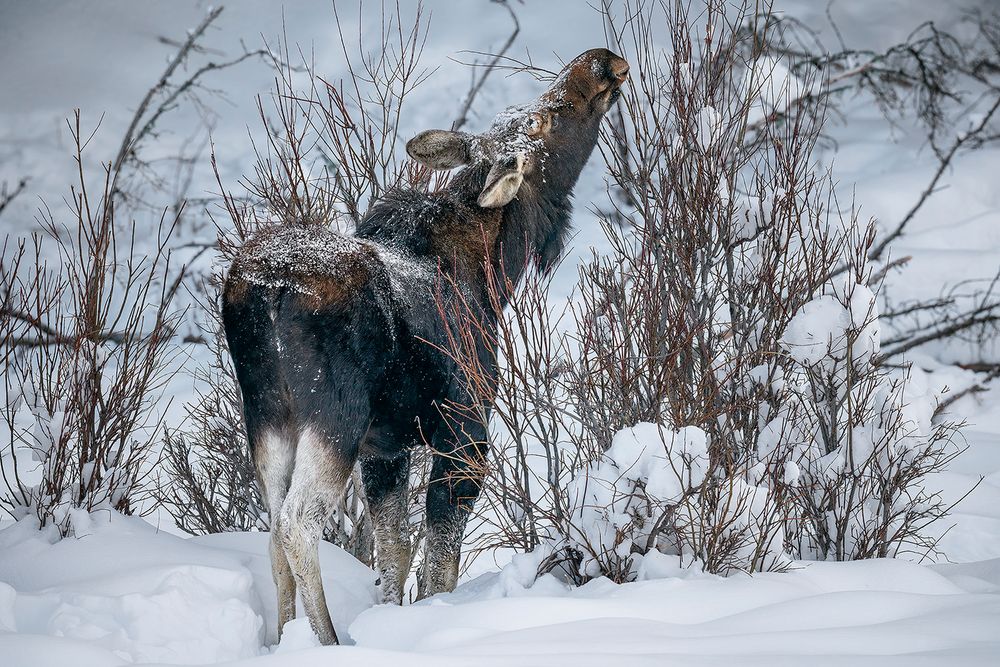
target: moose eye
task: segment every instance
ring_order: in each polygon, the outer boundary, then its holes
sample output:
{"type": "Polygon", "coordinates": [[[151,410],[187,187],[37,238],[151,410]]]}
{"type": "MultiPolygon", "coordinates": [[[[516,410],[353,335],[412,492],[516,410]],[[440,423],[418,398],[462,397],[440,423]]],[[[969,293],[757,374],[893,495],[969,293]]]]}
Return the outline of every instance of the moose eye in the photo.
{"type": "Polygon", "coordinates": [[[548,125],[546,117],[539,113],[532,113],[528,118],[526,130],[529,136],[534,136],[540,134],[548,125]]]}

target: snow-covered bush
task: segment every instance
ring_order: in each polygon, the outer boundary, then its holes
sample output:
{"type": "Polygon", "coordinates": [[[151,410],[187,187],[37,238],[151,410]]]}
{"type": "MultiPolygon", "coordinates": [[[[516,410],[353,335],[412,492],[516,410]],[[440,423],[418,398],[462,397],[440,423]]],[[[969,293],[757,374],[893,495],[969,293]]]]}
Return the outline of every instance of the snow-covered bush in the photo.
{"type": "Polygon", "coordinates": [[[790,548],[800,557],[840,560],[892,556],[909,551],[921,556],[934,548],[934,541],[923,531],[947,511],[935,492],[923,486],[926,476],[945,467],[959,452],[952,442],[955,424],[932,422],[935,405],[906,399],[906,372],[892,373],[879,364],[879,334],[875,295],[865,285],[850,280],[803,305],[788,325],[780,341],[787,353],[775,416],[765,424],[758,439],[758,457],[769,465],[774,485],[788,487],[783,495],[798,521],[789,525],[790,548]]]}
{"type": "Polygon", "coordinates": [[[83,157],[85,142],[78,113],[71,127],[80,179],[66,200],[70,223],[61,222],[46,208],[42,214],[43,232],[29,241],[7,241],[0,256],[0,356],[4,367],[0,414],[0,474],[0,507],[16,519],[33,513],[41,526],[56,525],[63,536],[71,532],[73,513],[109,507],[126,514],[139,510],[148,490],[153,445],[159,440],[164,406],[159,400],[162,387],[172,372],[170,346],[177,314],[170,306],[166,245],[174,224],[161,221],[152,253],[142,258],[133,254],[140,231],[117,220],[113,199],[117,173],[107,164],[98,196],[90,195],[83,157]]]}
{"type": "MultiPolygon", "coordinates": [[[[557,570],[578,583],[602,574],[620,582],[634,577],[638,555],[657,550],[714,572],[785,569],[791,558],[852,559],[924,552],[935,544],[927,527],[947,510],[924,481],[954,457],[954,425],[932,423],[933,405],[907,404],[905,369],[887,369],[879,356],[878,279],[885,270],[869,260],[875,228],[839,205],[833,183],[813,152],[825,121],[825,106],[812,103],[824,80],[802,80],[778,60],[764,55],[770,17],[710,0],[696,12],[686,3],[618,5],[623,21],[607,8],[614,50],[630,61],[633,74],[600,146],[611,175],[608,206],[601,216],[608,247],[581,266],[574,295],[563,312],[551,306],[548,278],[535,273],[517,291],[500,276],[491,276],[497,294],[513,294],[499,326],[496,383],[470,337],[456,336],[449,349],[466,379],[471,405],[449,407],[490,424],[491,449],[480,509],[480,546],[546,550],[539,570],[557,570]]],[[[465,313],[473,328],[477,313],[465,313]]]]}
{"type": "Polygon", "coordinates": [[[565,492],[571,509],[570,524],[580,532],[570,538],[570,547],[582,553],[581,571],[589,577],[615,572],[618,578],[626,578],[630,572],[630,561],[634,549],[643,554],[657,545],[657,541],[663,538],[663,524],[704,482],[709,465],[706,434],[695,426],[684,427],[674,432],[652,423],[641,423],[615,434],[609,448],[600,456],[583,467],[567,485],[565,492]]]}
{"type": "Polygon", "coordinates": [[[606,382],[588,378],[577,385],[601,391],[576,395],[580,415],[603,411],[604,433],[630,425],[629,404],[647,411],[641,416],[675,428],[695,424],[707,433],[711,466],[702,490],[675,528],[682,555],[687,549],[710,570],[781,568],[786,557],[846,559],[894,555],[903,550],[934,547],[925,530],[946,508],[922,485],[927,474],[943,467],[958,451],[952,446],[953,424],[932,424],[933,405],[906,405],[906,371],[885,369],[879,356],[878,277],[885,272],[870,260],[875,228],[840,207],[833,186],[813,152],[825,120],[826,106],[807,103],[824,90],[823,79],[803,80],[779,60],[759,55],[770,38],[768,17],[728,11],[722,3],[707,2],[704,16],[689,24],[683,4],[643,21],[626,20],[619,48],[644,75],[624,96],[621,122],[606,133],[605,153],[614,181],[613,209],[604,222],[612,251],[583,271],[583,355],[588,373],[612,379],[610,402],[606,382]],[[655,49],[657,24],[672,36],[672,52],[655,49]]]}

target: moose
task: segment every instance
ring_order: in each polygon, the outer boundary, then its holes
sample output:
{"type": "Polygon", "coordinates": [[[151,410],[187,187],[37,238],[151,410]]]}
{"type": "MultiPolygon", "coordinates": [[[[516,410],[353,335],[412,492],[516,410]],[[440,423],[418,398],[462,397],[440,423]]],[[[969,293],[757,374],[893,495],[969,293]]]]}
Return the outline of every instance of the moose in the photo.
{"type": "Polygon", "coordinates": [[[452,289],[488,309],[487,262],[515,284],[533,261],[544,271],[560,257],[569,231],[572,189],[596,144],[602,118],[618,98],[629,69],[628,62],[606,49],[591,49],[570,61],[537,101],[501,112],[483,135],[441,130],[425,130],[406,144],[408,156],[427,167],[444,170],[463,166],[439,192],[397,188],[372,205],[352,236],[339,234],[326,227],[286,221],[260,230],[247,241],[234,258],[223,288],[223,325],[242,394],[249,445],[271,521],[270,555],[278,602],[278,631],[295,616],[297,588],[312,628],[323,644],[339,643],[323,592],[317,545],[357,462],[374,528],[381,601],[400,604],[412,556],[406,530],[410,452],[415,445],[429,442],[434,453],[426,499],[425,550],[419,587],[423,597],[455,588],[463,533],[483,479],[458,452],[486,445],[485,425],[447,423],[440,407],[450,401],[461,403],[463,388],[455,363],[442,351],[450,323],[435,305],[452,289]]]}

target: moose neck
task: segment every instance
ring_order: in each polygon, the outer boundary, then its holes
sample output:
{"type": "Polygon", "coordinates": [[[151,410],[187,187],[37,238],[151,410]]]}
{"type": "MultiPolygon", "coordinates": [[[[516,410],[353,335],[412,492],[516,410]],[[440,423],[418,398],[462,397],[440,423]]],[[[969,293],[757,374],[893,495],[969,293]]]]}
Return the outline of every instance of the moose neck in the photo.
{"type": "Polygon", "coordinates": [[[549,188],[536,188],[534,183],[526,181],[517,197],[502,210],[502,217],[497,241],[493,250],[492,263],[498,274],[505,277],[515,284],[519,282],[531,262],[535,261],[543,272],[550,270],[561,256],[570,224],[571,205],[568,191],[559,191],[549,188]]]}
{"type": "MultiPolygon", "coordinates": [[[[531,262],[536,262],[543,271],[550,269],[560,257],[569,228],[571,207],[569,199],[572,183],[567,188],[558,183],[547,183],[540,179],[526,178],[515,198],[501,209],[481,209],[475,202],[486,181],[489,165],[474,165],[457,174],[450,187],[466,207],[487,213],[493,217],[492,247],[484,248],[487,255],[481,258],[491,263],[494,273],[502,282],[519,283],[531,262]]],[[[502,295],[502,302],[507,303],[506,295],[502,295]]]]}
{"type": "MultiPolygon", "coordinates": [[[[531,262],[537,262],[542,272],[551,270],[560,258],[570,229],[571,195],[581,172],[596,144],[600,118],[596,118],[583,126],[571,140],[561,142],[557,153],[538,166],[536,172],[527,176],[514,199],[500,210],[480,209],[476,201],[486,182],[490,164],[482,163],[470,166],[456,174],[448,188],[453,198],[459,200],[464,207],[494,216],[491,226],[493,242],[487,258],[498,277],[515,285],[519,283],[531,262]]],[[[501,298],[506,305],[506,294],[501,298]]]]}
{"type": "MultiPolygon", "coordinates": [[[[489,168],[489,164],[479,164],[468,167],[455,175],[448,187],[453,198],[459,200],[467,210],[476,211],[481,215],[479,225],[485,224],[486,239],[491,247],[485,248],[478,242],[481,254],[477,264],[485,260],[490,262],[498,278],[517,284],[524,274],[529,262],[538,261],[543,270],[554,264],[561,252],[568,227],[570,207],[567,194],[548,187],[544,191],[527,178],[514,200],[500,209],[481,209],[476,201],[485,184],[489,168]]],[[[482,231],[476,231],[476,236],[483,240],[482,231]]]]}
{"type": "Polygon", "coordinates": [[[502,217],[493,259],[494,269],[514,283],[518,283],[531,261],[536,261],[543,272],[552,271],[562,254],[570,228],[572,207],[571,196],[580,174],[596,143],[597,125],[587,128],[581,141],[563,150],[559,158],[541,166],[541,172],[525,179],[515,199],[502,209],[502,217]]]}

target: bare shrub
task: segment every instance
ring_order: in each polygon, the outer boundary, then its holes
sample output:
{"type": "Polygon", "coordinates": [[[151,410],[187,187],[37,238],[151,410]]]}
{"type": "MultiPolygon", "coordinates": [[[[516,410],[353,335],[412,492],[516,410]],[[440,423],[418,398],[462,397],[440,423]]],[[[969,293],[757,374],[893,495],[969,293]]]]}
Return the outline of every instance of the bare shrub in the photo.
{"type": "Polygon", "coordinates": [[[0,506],[14,518],[34,513],[41,525],[56,525],[64,536],[71,530],[71,511],[110,508],[128,514],[139,509],[145,496],[151,450],[160,437],[164,407],[157,402],[165,382],[171,375],[170,340],[179,315],[170,306],[171,286],[166,279],[169,260],[166,248],[174,223],[163,218],[152,251],[141,259],[136,251],[137,233],[134,222],[123,234],[113,199],[118,172],[106,164],[99,193],[93,196],[84,171],[85,142],[78,111],[69,126],[74,142],[79,179],[65,200],[70,218],[67,224],[47,208],[41,213],[42,234],[21,240],[5,239],[0,276],[0,344],[5,368],[0,419],[4,425],[2,471],[4,486],[0,506]]]}
{"type": "MultiPolygon", "coordinates": [[[[115,157],[105,168],[105,178],[100,198],[88,194],[82,155],[89,138],[81,135],[79,113],[70,129],[76,141],[79,182],[67,200],[76,220],[66,225],[46,208],[41,214],[43,233],[29,240],[6,240],[3,258],[4,313],[0,334],[5,372],[5,456],[6,508],[10,513],[37,512],[41,523],[56,522],[64,534],[70,529],[69,509],[111,506],[123,512],[138,511],[150,491],[154,444],[163,436],[163,405],[152,405],[162,385],[175,370],[167,344],[190,309],[171,307],[193,276],[186,264],[169,275],[168,243],[175,243],[188,208],[185,201],[199,148],[212,114],[204,98],[220,94],[204,85],[211,75],[251,59],[271,57],[267,50],[245,51],[231,59],[194,62],[204,51],[201,42],[224,9],[216,6],[180,41],[160,40],[177,48],[154,84],[145,92],[122,135],[115,157]],[[145,154],[152,140],[161,135],[164,119],[185,103],[197,109],[201,120],[175,155],[150,161],[145,154]],[[116,222],[116,212],[127,207],[132,214],[160,216],[155,234],[116,222]],[[167,211],[150,200],[168,194],[174,197],[167,211]],[[171,176],[176,178],[178,190],[169,194],[171,176]]],[[[22,179],[15,189],[0,192],[0,213],[24,188],[28,179],[22,179]]],[[[193,259],[208,250],[203,245],[193,259]]]]}
{"type": "Polygon", "coordinates": [[[196,401],[185,406],[187,424],[182,428],[167,430],[163,442],[162,468],[157,485],[158,500],[170,513],[179,528],[193,535],[234,531],[266,530],[268,524],[265,505],[256,482],[255,468],[248,449],[241,402],[235,377],[225,346],[220,323],[216,317],[216,327],[210,333],[212,358],[207,368],[197,370],[193,378],[198,388],[196,401]]]}
{"type": "MultiPolygon", "coordinates": [[[[265,144],[252,143],[256,159],[251,173],[239,182],[245,194],[236,197],[219,183],[235,237],[222,239],[221,247],[226,256],[259,226],[292,222],[333,226],[349,232],[372,202],[388,190],[401,185],[426,185],[430,180],[430,171],[398,156],[399,123],[407,98],[431,73],[419,63],[428,27],[420,4],[409,22],[397,2],[393,9],[383,6],[379,32],[375,45],[364,42],[361,30],[353,42],[334,7],[339,40],[349,76],[338,82],[325,81],[305,54],[298,52],[296,66],[286,38],[271,62],[277,74],[269,105],[261,98],[257,99],[265,144]]],[[[230,225],[216,225],[226,233],[230,225]]]]}
{"type": "Polygon", "coordinates": [[[830,179],[813,155],[826,118],[829,79],[802,80],[766,54],[772,17],[710,0],[697,12],[684,2],[653,4],[626,2],[604,7],[611,47],[631,62],[633,75],[600,145],[611,176],[608,204],[600,219],[610,249],[582,264],[574,296],[562,308],[549,300],[549,278],[535,272],[520,287],[488,268],[492,304],[485,314],[462,300],[438,303],[452,321],[463,321],[446,346],[468,388],[469,402],[445,408],[488,425],[490,454],[469,462],[487,469],[479,511],[478,549],[508,547],[538,553],[539,573],[555,569],[577,583],[602,574],[620,582],[635,577],[643,555],[656,550],[716,572],[784,569],[792,558],[850,559],[928,552],[936,543],[927,528],[948,510],[924,481],[956,456],[954,423],[931,423],[935,405],[910,405],[905,395],[906,372],[885,367],[879,347],[877,292],[882,269],[873,264],[876,230],[839,205],[830,179]],[[483,319],[498,318],[495,353],[477,348],[475,337],[490,333],[483,319]]]}
{"type": "Polygon", "coordinates": [[[177,236],[195,236],[206,229],[211,230],[210,222],[204,216],[203,200],[191,196],[192,185],[196,182],[195,171],[209,144],[209,135],[218,117],[212,106],[213,98],[226,99],[223,91],[211,82],[225,72],[249,61],[269,62],[275,58],[266,48],[250,50],[245,48],[231,57],[208,47],[206,43],[224,10],[224,5],[208,6],[202,20],[181,37],[159,36],[158,41],[175,49],[154,82],[135,103],[135,110],[121,136],[112,168],[118,174],[114,194],[117,204],[125,204],[138,213],[158,215],[163,206],[161,202],[168,201],[180,232],[177,236]],[[172,129],[181,132],[181,141],[165,155],[153,148],[154,143],[164,141],[171,116],[181,109],[193,111],[198,120],[189,127],[172,129]]]}

